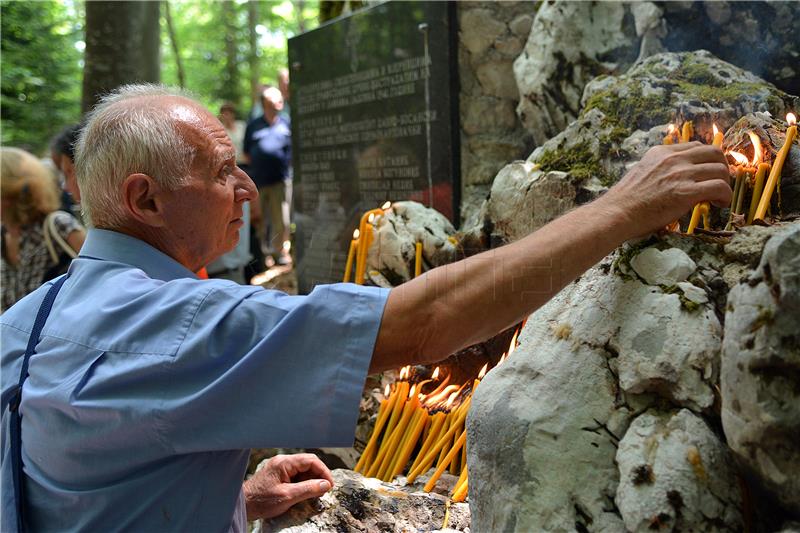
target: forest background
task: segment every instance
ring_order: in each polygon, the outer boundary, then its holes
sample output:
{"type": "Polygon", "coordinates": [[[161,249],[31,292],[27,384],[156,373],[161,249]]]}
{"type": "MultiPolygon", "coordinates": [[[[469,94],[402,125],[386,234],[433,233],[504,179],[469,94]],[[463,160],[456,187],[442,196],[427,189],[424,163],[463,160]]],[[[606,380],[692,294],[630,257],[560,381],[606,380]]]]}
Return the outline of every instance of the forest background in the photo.
{"type": "Polygon", "coordinates": [[[49,1],[3,0],[0,5],[1,70],[0,131],[2,145],[20,147],[42,156],[46,155],[50,139],[65,126],[78,122],[101,94],[121,84],[136,81],[159,82],[188,89],[208,108],[216,112],[224,101],[234,102],[240,119],[246,119],[262,83],[276,84],[277,70],[287,67],[287,39],[337,16],[357,2],[335,2],[315,0],[165,0],[116,2],[67,0],[49,1]]]}

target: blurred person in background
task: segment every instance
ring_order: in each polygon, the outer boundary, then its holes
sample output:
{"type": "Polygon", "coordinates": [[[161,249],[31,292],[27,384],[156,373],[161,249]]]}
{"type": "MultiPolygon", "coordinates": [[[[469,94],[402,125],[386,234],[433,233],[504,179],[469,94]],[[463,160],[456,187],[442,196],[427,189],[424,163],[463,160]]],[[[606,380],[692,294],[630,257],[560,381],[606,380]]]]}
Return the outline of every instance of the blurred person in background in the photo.
{"type": "Polygon", "coordinates": [[[0,188],[2,228],[2,279],[0,309],[4,311],[43,283],[65,272],[72,258],[76,256],[84,241],[85,231],[79,221],[71,214],[60,210],[59,194],[55,179],[43,164],[33,155],[20,149],[3,147],[0,151],[0,188]]]}
{"type": "Polygon", "coordinates": [[[68,197],[62,194],[62,209],[70,212],[80,221],[80,192],[77,183],[74,162],[74,145],[80,132],[81,124],[73,124],[66,127],[53,138],[50,145],[52,162],[60,172],[63,178],[61,187],[68,197]]]}
{"type": "Polygon", "coordinates": [[[289,235],[290,227],[288,199],[291,195],[291,135],[289,122],[279,115],[284,105],[282,93],[275,87],[269,87],[262,92],[263,116],[250,120],[245,133],[243,150],[248,166],[248,173],[258,188],[260,205],[264,220],[269,223],[269,230],[264,222],[260,226],[260,238],[267,246],[267,252],[273,255],[277,264],[286,265],[291,263],[291,257],[289,253],[289,235]]]}

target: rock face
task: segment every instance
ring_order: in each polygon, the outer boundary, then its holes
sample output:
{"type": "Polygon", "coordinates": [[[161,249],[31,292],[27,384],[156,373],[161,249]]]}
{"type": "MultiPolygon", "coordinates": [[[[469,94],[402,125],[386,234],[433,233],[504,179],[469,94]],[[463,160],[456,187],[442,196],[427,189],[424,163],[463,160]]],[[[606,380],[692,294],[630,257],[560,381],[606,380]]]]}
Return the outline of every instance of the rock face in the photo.
{"type": "Polygon", "coordinates": [[[536,8],[532,0],[495,2],[458,2],[456,6],[459,30],[458,55],[460,91],[459,100],[461,132],[462,217],[468,218],[477,214],[480,205],[487,196],[491,183],[498,170],[510,161],[523,158],[531,151],[533,141],[517,117],[515,109],[519,100],[519,95],[512,70],[512,62],[521,52],[529,34],[536,8]]]}
{"type": "Polygon", "coordinates": [[[635,419],[619,444],[616,456],[620,474],[620,482],[617,490],[616,501],[628,531],[644,532],[656,529],[667,529],[675,531],[738,531],[742,524],[741,501],[735,472],[727,447],[710,429],[704,421],[689,410],[684,409],[674,413],[646,412],[635,419]]]}
{"type": "Polygon", "coordinates": [[[520,94],[520,103],[517,110],[522,122],[539,145],[564,129],[578,114],[585,85],[594,77],[603,74],[618,74],[628,69],[634,62],[660,52],[705,49],[722,58],[760,75],[791,94],[800,94],[800,79],[797,59],[800,55],[800,45],[796,39],[785,38],[792,21],[800,20],[800,5],[795,2],[753,3],[723,1],[715,2],[630,2],[571,2],[562,0],[543,3],[537,13],[524,52],[515,60],[514,69],[520,94]]]}
{"type": "Polygon", "coordinates": [[[447,218],[440,213],[417,202],[408,201],[394,203],[387,214],[377,219],[372,243],[367,260],[367,271],[372,281],[381,286],[395,286],[414,277],[415,246],[418,241],[422,243],[423,272],[429,269],[453,261],[457,253],[454,228],[447,218]]]}
{"type": "MultiPolygon", "coordinates": [[[[444,524],[447,498],[439,494],[422,492],[417,483],[410,488],[382,482],[373,478],[366,478],[352,471],[338,469],[333,471],[334,488],[319,499],[306,501],[296,505],[283,515],[273,519],[257,521],[252,533],[281,532],[285,533],[376,532],[443,531],[470,532],[470,517],[468,505],[464,503],[452,503],[449,508],[447,524],[444,524]]],[[[445,476],[451,483],[442,489],[451,490],[456,478],[452,476],[445,476]]],[[[425,483],[426,478],[420,478],[420,483],[425,483]]]]}
{"type": "MultiPolygon", "coordinates": [[[[786,129],[782,119],[788,109],[797,109],[800,100],[780,91],[752,74],[716,58],[706,51],[689,53],[667,53],[651,56],[620,76],[601,76],[587,84],[580,100],[583,110],[563,131],[534,150],[525,164],[517,162],[507,165],[493,182],[485,213],[489,220],[479,222],[482,226],[492,228],[497,240],[515,240],[540,227],[575,206],[590,201],[621,178],[633,162],[638,161],[648,148],[662,143],[669,123],[693,120],[696,133],[693,139],[711,143],[711,123],[716,123],[723,131],[728,130],[742,116],[756,112],[772,132],[786,129]],[[768,118],[765,111],[782,120],[768,118]]],[[[800,175],[800,149],[795,145],[784,171],[784,177],[800,175]]],[[[567,3],[569,9],[622,9],[620,3],[567,3]]],[[[794,195],[792,201],[800,202],[800,195],[794,195]]],[[[791,184],[796,177],[786,181],[791,184]]]]}
{"type": "Polygon", "coordinates": [[[795,224],[768,240],[758,267],[745,282],[734,287],[729,296],[725,320],[721,382],[722,396],[722,423],[729,444],[739,458],[787,508],[800,510],[800,225],[795,224]]]}
{"type": "Polygon", "coordinates": [[[676,531],[741,531],[745,522],[769,523],[755,497],[756,517],[743,515],[738,466],[728,445],[784,504],[783,520],[797,507],[800,419],[798,394],[800,290],[800,223],[744,229],[724,247],[710,240],[669,235],[620,248],[533,314],[520,335],[520,345],[504,364],[490,371],[476,391],[467,423],[472,520],[476,531],[644,531],[661,528],[676,531]],[[720,359],[724,377],[721,383],[722,422],[719,415],[720,359]]]}

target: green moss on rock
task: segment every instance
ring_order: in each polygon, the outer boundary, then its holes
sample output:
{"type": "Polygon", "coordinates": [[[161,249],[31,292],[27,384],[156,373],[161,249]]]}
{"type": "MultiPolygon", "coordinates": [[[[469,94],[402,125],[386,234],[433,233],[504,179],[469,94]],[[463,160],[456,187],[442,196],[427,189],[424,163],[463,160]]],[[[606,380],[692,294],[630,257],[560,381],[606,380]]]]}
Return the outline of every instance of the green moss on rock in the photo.
{"type": "Polygon", "coordinates": [[[593,152],[588,143],[581,143],[569,148],[565,148],[557,150],[545,150],[536,160],[542,171],[557,171],[568,172],[577,179],[586,180],[596,176],[606,187],[613,183],[613,179],[604,169],[599,158],[593,152]]]}

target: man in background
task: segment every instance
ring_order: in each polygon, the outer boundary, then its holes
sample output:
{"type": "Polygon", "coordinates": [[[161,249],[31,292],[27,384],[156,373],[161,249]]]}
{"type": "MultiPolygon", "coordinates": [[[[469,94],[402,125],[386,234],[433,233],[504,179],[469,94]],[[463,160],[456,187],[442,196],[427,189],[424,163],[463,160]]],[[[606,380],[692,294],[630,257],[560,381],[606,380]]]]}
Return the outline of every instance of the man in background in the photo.
{"type": "Polygon", "coordinates": [[[291,195],[291,135],[289,121],[280,115],[284,105],[283,95],[277,87],[267,87],[262,94],[263,115],[250,121],[245,132],[243,147],[245,160],[248,164],[248,173],[258,188],[261,210],[264,221],[259,228],[261,240],[267,245],[267,253],[272,254],[278,264],[284,265],[292,263],[289,251],[289,228],[290,220],[289,199],[291,195]]]}

